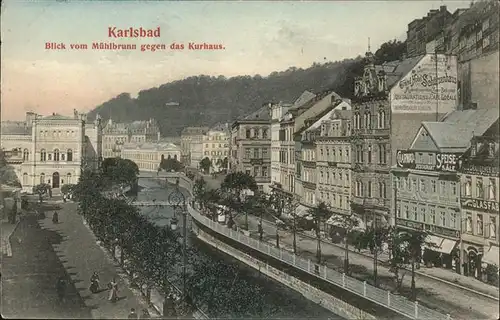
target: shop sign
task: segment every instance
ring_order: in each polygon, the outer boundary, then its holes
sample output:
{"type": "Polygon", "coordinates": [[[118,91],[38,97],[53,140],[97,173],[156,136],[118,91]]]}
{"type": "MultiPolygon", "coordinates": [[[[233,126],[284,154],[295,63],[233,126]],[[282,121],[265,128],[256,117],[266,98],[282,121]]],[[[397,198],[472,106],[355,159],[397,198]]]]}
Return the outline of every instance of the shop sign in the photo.
{"type": "Polygon", "coordinates": [[[424,224],[419,222],[417,222],[401,219],[397,218],[396,223],[397,225],[406,227],[418,230],[423,230],[424,228],[424,224]]]}
{"type": "Polygon", "coordinates": [[[437,55],[428,54],[422,58],[408,74],[404,75],[392,89],[390,94],[392,111],[398,113],[431,113],[435,112],[444,113],[452,111],[455,108],[458,94],[457,79],[457,58],[453,56],[437,55]]]}
{"type": "Polygon", "coordinates": [[[499,213],[499,206],[498,202],[478,199],[477,199],[466,198],[461,200],[462,209],[463,208],[475,209],[479,210],[492,213],[499,213]]]}
{"type": "Polygon", "coordinates": [[[406,168],[429,171],[451,172],[455,172],[459,169],[461,161],[460,158],[460,154],[446,153],[434,153],[433,155],[434,159],[433,164],[421,163],[417,163],[416,158],[416,153],[412,151],[402,150],[398,150],[396,157],[397,166],[401,168],[406,168]]]}
{"type": "Polygon", "coordinates": [[[496,177],[498,176],[500,172],[498,167],[493,165],[489,166],[481,165],[468,164],[464,164],[462,167],[462,172],[466,174],[478,175],[483,176],[489,176],[496,177]]]}
{"type": "Polygon", "coordinates": [[[397,150],[397,156],[396,160],[397,162],[397,166],[401,168],[415,168],[415,153],[413,152],[408,151],[404,150],[397,150]]]}

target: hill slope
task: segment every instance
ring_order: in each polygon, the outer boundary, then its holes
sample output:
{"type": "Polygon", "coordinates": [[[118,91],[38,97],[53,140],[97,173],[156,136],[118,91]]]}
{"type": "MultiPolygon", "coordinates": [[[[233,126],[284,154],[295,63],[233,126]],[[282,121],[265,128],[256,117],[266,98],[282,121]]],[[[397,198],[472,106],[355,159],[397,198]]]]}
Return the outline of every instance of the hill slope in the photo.
{"type": "MultiPolygon", "coordinates": [[[[187,126],[211,126],[219,122],[233,121],[240,116],[248,114],[260,108],[263,103],[274,101],[292,102],[305,90],[316,92],[332,89],[340,95],[344,97],[350,98],[353,92],[354,76],[362,73],[363,59],[359,57],[355,59],[348,59],[338,62],[330,62],[323,64],[316,64],[306,69],[291,68],[282,72],[273,72],[268,77],[254,76],[240,76],[227,79],[223,76],[213,77],[203,75],[191,77],[162,85],[157,88],[153,88],[141,91],[136,99],[131,98],[130,94],[124,93],[98,106],[88,114],[89,119],[94,119],[98,112],[104,120],[112,117],[114,121],[123,122],[153,118],[158,120],[162,136],[178,136],[183,128],[187,126]]],[[[394,41],[383,44],[375,54],[381,61],[388,61],[398,59],[404,51],[404,43],[394,41]]]]}

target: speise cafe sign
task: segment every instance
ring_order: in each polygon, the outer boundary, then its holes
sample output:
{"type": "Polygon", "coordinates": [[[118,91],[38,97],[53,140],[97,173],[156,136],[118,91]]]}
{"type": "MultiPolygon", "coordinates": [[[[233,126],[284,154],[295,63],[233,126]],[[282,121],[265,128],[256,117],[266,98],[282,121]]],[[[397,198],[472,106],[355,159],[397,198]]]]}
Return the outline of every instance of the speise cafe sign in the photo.
{"type": "MultiPolygon", "coordinates": [[[[417,162],[415,152],[411,151],[403,150],[398,150],[396,157],[397,166],[401,168],[408,168],[412,169],[434,171],[451,172],[455,172],[459,169],[460,159],[460,154],[437,153],[431,154],[434,158],[433,164],[425,163],[421,163],[417,162]]],[[[425,155],[427,160],[429,159],[427,155],[425,155]]],[[[423,161],[423,159],[419,159],[419,161],[423,161]]]]}
{"type": "Polygon", "coordinates": [[[499,212],[499,206],[498,202],[494,201],[490,201],[478,199],[472,199],[468,198],[470,199],[462,199],[461,204],[463,208],[476,209],[488,212],[497,213],[499,212]]]}

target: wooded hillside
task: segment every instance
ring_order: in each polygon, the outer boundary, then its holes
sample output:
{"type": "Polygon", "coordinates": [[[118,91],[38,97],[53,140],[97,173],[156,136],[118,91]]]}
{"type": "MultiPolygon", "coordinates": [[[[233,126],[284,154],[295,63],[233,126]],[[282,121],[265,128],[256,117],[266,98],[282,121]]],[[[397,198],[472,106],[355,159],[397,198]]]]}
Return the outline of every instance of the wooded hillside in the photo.
{"type": "MultiPolygon", "coordinates": [[[[313,64],[310,68],[304,69],[292,67],[285,71],[271,73],[268,77],[254,76],[242,76],[227,78],[223,76],[213,77],[202,75],[168,83],[156,88],[147,89],[139,92],[137,99],[132,99],[129,93],[123,93],[112,99],[98,106],[87,115],[93,120],[98,112],[103,119],[112,117],[113,121],[126,122],[137,120],[158,119],[162,136],[178,136],[183,128],[187,126],[211,126],[219,122],[230,122],[241,116],[251,113],[261,107],[263,103],[281,101],[291,103],[305,90],[316,92],[332,89],[343,97],[350,98],[353,92],[354,77],[361,74],[363,66],[363,58],[359,58],[321,64],[313,64]]],[[[379,61],[389,61],[401,58],[405,47],[404,43],[397,41],[392,41],[383,44],[375,54],[379,61]]]]}

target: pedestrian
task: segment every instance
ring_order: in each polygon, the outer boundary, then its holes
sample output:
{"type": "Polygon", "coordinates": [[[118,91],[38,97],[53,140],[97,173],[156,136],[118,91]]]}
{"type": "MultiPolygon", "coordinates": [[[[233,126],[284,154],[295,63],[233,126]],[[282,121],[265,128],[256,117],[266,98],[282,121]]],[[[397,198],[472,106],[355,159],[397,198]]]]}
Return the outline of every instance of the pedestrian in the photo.
{"type": "Polygon", "coordinates": [[[130,312],[128,316],[128,319],[138,319],[138,316],[135,311],[135,308],[131,308],[130,312]]]}
{"type": "Polygon", "coordinates": [[[56,284],[56,289],[58,296],[59,300],[61,301],[65,300],[64,299],[66,288],[66,283],[63,277],[59,277],[56,284]]]}
{"type": "Polygon", "coordinates": [[[52,221],[55,225],[56,224],[59,222],[58,217],[58,212],[56,211],[54,211],[52,221]]]}
{"type": "Polygon", "coordinates": [[[112,302],[116,302],[118,297],[118,286],[117,282],[115,278],[113,278],[113,280],[109,283],[108,288],[109,286],[110,291],[109,295],[108,300],[112,302]]]}
{"type": "Polygon", "coordinates": [[[262,222],[259,222],[258,227],[259,236],[259,240],[262,241],[263,239],[263,231],[262,222]]]}
{"type": "Polygon", "coordinates": [[[139,319],[151,319],[151,317],[148,310],[145,307],[142,311],[142,313],[139,319]]]}

